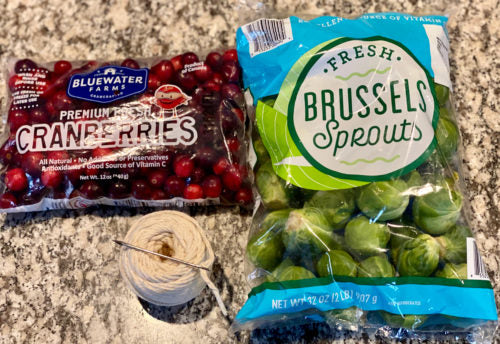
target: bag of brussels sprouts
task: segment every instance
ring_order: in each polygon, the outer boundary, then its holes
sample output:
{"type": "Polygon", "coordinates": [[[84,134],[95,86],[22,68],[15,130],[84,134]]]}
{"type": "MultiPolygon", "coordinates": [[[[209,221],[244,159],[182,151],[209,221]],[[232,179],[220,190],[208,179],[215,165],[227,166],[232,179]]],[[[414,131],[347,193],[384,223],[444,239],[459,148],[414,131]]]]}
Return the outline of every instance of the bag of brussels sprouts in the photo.
{"type": "Polygon", "coordinates": [[[353,20],[334,17],[322,17],[307,21],[294,17],[283,19],[261,19],[242,26],[237,33],[237,48],[245,85],[254,97],[256,128],[252,144],[256,155],[255,176],[261,202],[255,214],[247,250],[249,279],[253,288],[233,325],[234,330],[322,321],[334,327],[373,333],[391,337],[426,338],[449,335],[479,342],[490,342],[497,323],[497,314],[493,291],[464,212],[457,153],[459,134],[450,98],[451,92],[448,56],[447,18],[440,16],[417,17],[398,13],[367,14],[353,20]]]}

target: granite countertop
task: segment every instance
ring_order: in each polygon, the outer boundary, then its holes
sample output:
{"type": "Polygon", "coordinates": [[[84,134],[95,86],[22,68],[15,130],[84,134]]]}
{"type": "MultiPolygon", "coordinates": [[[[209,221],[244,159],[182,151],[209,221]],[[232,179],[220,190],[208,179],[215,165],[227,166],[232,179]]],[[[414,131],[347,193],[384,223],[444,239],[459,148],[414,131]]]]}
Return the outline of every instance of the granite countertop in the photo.
{"type": "MultiPolygon", "coordinates": [[[[41,213],[0,216],[0,343],[201,343],[242,342],[246,343],[281,342],[326,342],[332,339],[316,329],[304,328],[285,330],[289,336],[276,336],[276,332],[257,331],[236,337],[228,332],[231,320],[244,302],[249,291],[244,272],[243,257],[251,217],[235,208],[200,210],[195,216],[205,230],[217,256],[214,271],[214,278],[230,311],[227,320],[222,315],[208,289],[187,305],[168,309],[141,304],[120,278],[117,261],[119,249],[109,241],[124,236],[133,221],[152,209],[121,209],[103,208],[77,211],[57,211],[41,213]]],[[[226,0],[209,2],[180,0],[161,3],[157,1],[85,1],[9,0],[0,3],[0,64],[5,65],[8,56],[30,57],[42,60],[107,58],[114,59],[137,56],[174,55],[187,50],[206,52],[214,48],[233,45],[234,31],[242,19],[252,15],[248,10],[238,9],[239,2],[226,0]]],[[[497,302],[500,295],[500,266],[498,233],[500,228],[500,119],[498,114],[500,90],[499,53],[499,19],[498,2],[494,0],[477,1],[469,0],[443,2],[390,0],[381,5],[366,1],[299,1],[284,0],[275,6],[283,13],[307,12],[316,15],[329,13],[341,16],[356,16],[365,12],[396,11],[421,14],[450,13],[451,61],[456,103],[464,145],[464,170],[471,209],[470,218],[496,292],[497,302]]],[[[5,81],[2,77],[0,94],[4,106],[6,98],[5,81]]]]}

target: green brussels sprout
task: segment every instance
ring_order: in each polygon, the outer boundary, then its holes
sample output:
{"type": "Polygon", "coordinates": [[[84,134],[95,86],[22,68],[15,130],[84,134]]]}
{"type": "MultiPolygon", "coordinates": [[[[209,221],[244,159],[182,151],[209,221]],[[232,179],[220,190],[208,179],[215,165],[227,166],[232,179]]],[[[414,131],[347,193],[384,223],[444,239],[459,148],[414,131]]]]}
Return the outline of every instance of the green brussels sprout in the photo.
{"type": "Polygon", "coordinates": [[[445,117],[440,116],[436,129],[435,134],[438,146],[438,150],[440,154],[445,160],[449,160],[453,155],[456,151],[458,146],[459,133],[456,124],[449,119],[445,117]]]}
{"type": "Polygon", "coordinates": [[[443,85],[438,84],[434,84],[436,96],[438,101],[439,105],[445,105],[449,98],[449,88],[443,85]]]}
{"type": "Polygon", "coordinates": [[[413,203],[412,211],[415,223],[426,232],[435,235],[440,235],[445,233],[455,224],[459,217],[462,204],[462,195],[451,187],[446,183],[441,183],[437,191],[430,192],[422,196],[416,197],[413,203]]]}
{"type": "Polygon", "coordinates": [[[424,182],[420,174],[417,170],[414,170],[404,176],[403,179],[406,183],[408,188],[414,188],[422,186],[424,182]]]}
{"type": "Polygon", "coordinates": [[[463,280],[467,279],[467,263],[457,264],[448,263],[444,265],[444,267],[440,270],[438,270],[435,274],[436,277],[438,277],[450,279],[459,279],[463,280]]]}
{"type": "Polygon", "coordinates": [[[382,223],[373,222],[364,216],[359,216],[349,221],[346,226],[344,235],[346,244],[350,251],[355,254],[361,256],[369,256],[384,253],[390,238],[390,232],[388,226],[382,223]]]}
{"type": "Polygon", "coordinates": [[[349,308],[343,309],[334,309],[323,313],[325,321],[328,325],[336,329],[344,329],[354,331],[358,329],[359,320],[363,314],[362,310],[354,306],[349,308]]]}
{"type": "Polygon", "coordinates": [[[408,186],[403,180],[398,179],[388,181],[374,182],[360,188],[356,201],[357,204],[360,209],[365,215],[378,221],[384,221],[400,217],[404,212],[409,202],[408,186]]]}
{"type": "Polygon", "coordinates": [[[276,267],[279,263],[284,252],[284,247],[281,235],[291,209],[284,209],[269,213],[264,219],[260,227],[259,232],[252,236],[247,245],[247,255],[250,261],[256,266],[269,271],[276,267]]]}
{"type": "Polygon", "coordinates": [[[300,266],[289,266],[282,270],[277,276],[277,280],[280,281],[287,281],[296,280],[309,279],[316,278],[316,276],[310,271],[300,266]]]}
{"type": "Polygon", "coordinates": [[[255,137],[257,138],[254,138],[252,143],[257,159],[258,163],[262,164],[263,163],[271,159],[264,144],[261,138],[259,137],[255,137]]]}
{"type": "Polygon", "coordinates": [[[310,254],[314,256],[332,249],[338,249],[342,247],[342,237],[334,233],[323,212],[316,208],[304,208],[291,211],[287,221],[282,235],[283,241],[288,252],[301,256],[310,254]]]}
{"type": "Polygon", "coordinates": [[[267,276],[267,281],[272,282],[277,282],[278,280],[278,276],[287,268],[295,265],[293,261],[289,258],[287,258],[281,262],[273,271],[272,273],[267,276]]]}
{"type": "Polygon", "coordinates": [[[402,221],[396,221],[392,223],[387,223],[391,233],[390,246],[391,252],[391,256],[392,260],[396,263],[398,255],[399,250],[407,241],[416,237],[421,233],[415,226],[406,223],[402,221]]]}
{"type": "Polygon", "coordinates": [[[319,208],[323,211],[331,225],[335,230],[339,229],[343,229],[355,210],[354,192],[350,189],[346,189],[344,190],[319,191],[314,194],[310,200],[305,203],[305,207],[319,208]]]}
{"type": "Polygon", "coordinates": [[[401,276],[430,276],[437,268],[439,261],[439,245],[433,237],[427,234],[420,234],[415,238],[407,241],[400,249],[397,260],[397,268],[401,276]]]}
{"type": "Polygon", "coordinates": [[[428,315],[394,314],[384,311],[379,311],[382,317],[387,325],[393,328],[403,328],[410,329],[414,330],[422,326],[428,318],[428,315]]]}
{"type": "Polygon", "coordinates": [[[289,200],[289,203],[290,207],[295,208],[302,208],[304,204],[304,202],[312,196],[315,192],[314,190],[309,190],[303,189],[292,184],[287,184],[285,187],[285,191],[289,200]]]}
{"type": "Polygon", "coordinates": [[[272,167],[272,162],[269,160],[263,164],[257,171],[256,176],[256,183],[263,203],[266,208],[274,210],[285,208],[287,208],[289,203],[289,198],[285,188],[285,181],[276,175],[272,167]]]}
{"type": "Polygon", "coordinates": [[[395,271],[393,266],[388,260],[386,256],[373,256],[361,261],[358,270],[358,277],[395,277],[395,271]]]}
{"type": "Polygon", "coordinates": [[[445,234],[436,238],[441,247],[440,252],[440,257],[446,262],[450,262],[456,264],[458,264],[466,262],[467,249],[466,244],[466,237],[472,237],[472,231],[467,227],[459,225],[455,225],[445,234]]]}
{"type": "Polygon", "coordinates": [[[317,263],[316,268],[318,274],[322,277],[331,276],[331,275],[356,277],[357,273],[357,264],[350,255],[346,252],[342,250],[332,250],[327,252],[321,257],[317,263]]]}

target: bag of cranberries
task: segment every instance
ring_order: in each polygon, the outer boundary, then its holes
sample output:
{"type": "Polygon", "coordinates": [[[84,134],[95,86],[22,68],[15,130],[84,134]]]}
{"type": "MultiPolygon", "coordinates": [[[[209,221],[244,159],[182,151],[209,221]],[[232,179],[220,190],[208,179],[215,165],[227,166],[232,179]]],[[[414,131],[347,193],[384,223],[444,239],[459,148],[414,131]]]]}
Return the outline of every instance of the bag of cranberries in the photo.
{"type": "Polygon", "coordinates": [[[251,183],[247,167],[244,99],[240,86],[240,71],[236,51],[231,49],[221,53],[211,51],[202,62],[197,55],[190,52],[167,59],[160,58],[117,61],[58,61],[54,63],[41,63],[26,59],[10,61],[8,68],[8,100],[4,120],[5,125],[0,152],[0,207],[2,212],[19,212],[71,208],[82,208],[97,204],[121,206],[178,206],[188,204],[248,204],[252,201],[251,183]]]}

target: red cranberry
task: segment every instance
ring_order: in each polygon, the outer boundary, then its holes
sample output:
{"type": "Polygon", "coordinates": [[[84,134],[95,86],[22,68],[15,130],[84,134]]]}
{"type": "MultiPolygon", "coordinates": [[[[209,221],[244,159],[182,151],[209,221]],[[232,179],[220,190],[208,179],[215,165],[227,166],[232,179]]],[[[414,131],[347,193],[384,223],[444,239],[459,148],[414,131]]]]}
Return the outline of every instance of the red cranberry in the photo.
{"type": "Polygon", "coordinates": [[[205,175],[205,171],[201,168],[199,167],[195,167],[192,173],[191,179],[190,181],[191,183],[200,184],[203,179],[205,175]]]}
{"type": "Polygon", "coordinates": [[[48,100],[47,101],[45,104],[45,108],[51,119],[52,118],[53,120],[57,120],[58,111],[57,110],[55,107],[55,104],[53,98],[52,98],[48,100]]]}
{"type": "Polygon", "coordinates": [[[14,156],[15,153],[17,152],[15,140],[15,135],[11,135],[7,141],[1,146],[0,151],[0,162],[1,162],[5,165],[9,164],[12,160],[14,156]]]}
{"type": "Polygon", "coordinates": [[[214,163],[216,159],[216,153],[214,149],[210,147],[203,147],[199,149],[198,149],[196,153],[196,160],[198,164],[204,168],[208,168],[212,166],[214,163]]]}
{"type": "Polygon", "coordinates": [[[206,61],[205,59],[206,64],[210,66],[213,70],[219,70],[222,64],[222,56],[217,52],[210,52],[206,57],[206,61]]]}
{"type": "Polygon", "coordinates": [[[226,84],[222,85],[221,90],[221,94],[223,98],[232,99],[243,96],[240,89],[237,85],[229,83],[230,84],[226,84]]]}
{"type": "Polygon", "coordinates": [[[9,112],[8,119],[9,124],[11,133],[16,133],[19,128],[24,125],[27,125],[29,122],[29,116],[27,112],[23,110],[17,109],[19,110],[12,110],[9,112]]]}
{"type": "Polygon", "coordinates": [[[194,167],[194,163],[190,157],[185,155],[182,155],[175,158],[174,162],[174,166],[173,164],[175,174],[179,177],[184,178],[186,178],[190,176],[192,172],[194,167]]]}
{"type": "Polygon", "coordinates": [[[28,180],[24,171],[20,168],[13,168],[15,169],[8,170],[5,175],[5,184],[10,190],[15,191],[21,191],[27,188],[28,184],[28,180]]]}
{"type": "Polygon", "coordinates": [[[155,74],[151,73],[150,73],[148,77],[148,90],[154,92],[157,88],[161,86],[161,81],[155,74]]]}
{"type": "Polygon", "coordinates": [[[236,192],[235,197],[236,202],[237,202],[244,205],[247,204],[248,204],[252,201],[253,197],[252,192],[250,188],[241,188],[236,192]]]}
{"type": "Polygon", "coordinates": [[[203,89],[212,91],[216,92],[218,92],[222,89],[221,88],[220,84],[217,83],[212,80],[208,80],[210,81],[206,81],[202,86],[203,89]]]}
{"type": "Polygon", "coordinates": [[[174,67],[171,61],[167,60],[163,60],[151,67],[151,72],[158,76],[159,79],[164,83],[168,83],[172,78],[174,71],[174,67]]]}
{"type": "Polygon", "coordinates": [[[183,60],[183,56],[181,55],[180,55],[173,57],[171,60],[171,62],[175,71],[179,71],[179,70],[183,69],[184,65],[182,61],[183,60]]]}
{"type": "Polygon", "coordinates": [[[15,72],[18,73],[24,72],[37,68],[37,65],[31,60],[27,59],[23,59],[17,61],[14,68],[15,72]]]}
{"type": "Polygon", "coordinates": [[[202,82],[209,80],[212,76],[212,70],[208,65],[204,64],[202,66],[198,67],[200,69],[196,69],[194,72],[197,79],[202,82]]]}
{"type": "Polygon", "coordinates": [[[9,78],[8,85],[11,92],[15,92],[14,91],[22,86],[23,86],[23,78],[20,76],[16,74],[14,74],[9,78]]]}
{"type": "Polygon", "coordinates": [[[225,141],[227,142],[227,146],[230,152],[233,153],[233,154],[238,152],[240,147],[240,143],[238,139],[236,138],[229,138],[225,141]]]}
{"type": "Polygon", "coordinates": [[[237,115],[233,113],[232,109],[232,105],[222,102],[220,107],[218,109],[216,114],[221,127],[225,133],[239,127],[241,123],[237,115]]]}
{"type": "Polygon", "coordinates": [[[243,111],[239,108],[237,107],[233,107],[231,110],[234,115],[242,122],[244,121],[244,115],[243,111]]]}
{"type": "Polygon", "coordinates": [[[88,199],[95,199],[100,197],[103,195],[103,191],[101,187],[97,182],[93,181],[85,181],[87,182],[83,183],[79,189],[80,192],[82,197],[84,197],[88,199]]]}
{"type": "Polygon", "coordinates": [[[192,200],[193,199],[198,199],[203,198],[203,190],[201,186],[197,184],[190,184],[185,187],[183,194],[184,198],[192,200]]]}
{"type": "MultiPolygon", "coordinates": [[[[94,60],[91,60],[87,62],[81,67],[82,70],[86,70],[93,69],[97,68],[99,64],[98,62],[94,60]]],[[[109,63],[105,63],[102,65],[109,65],[109,63]]],[[[78,74],[81,71],[77,71],[78,74]]]]}
{"type": "Polygon", "coordinates": [[[157,188],[162,187],[164,184],[167,177],[167,172],[163,169],[156,169],[149,171],[147,179],[152,187],[157,188]]]}
{"type": "Polygon", "coordinates": [[[221,68],[221,72],[227,82],[238,82],[240,77],[240,73],[238,65],[236,63],[228,61],[223,64],[221,68]]]}
{"type": "Polygon", "coordinates": [[[183,192],[185,185],[185,181],[180,178],[176,176],[169,176],[166,181],[164,187],[165,191],[170,195],[174,197],[181,196],[183,192]]]}
{"type": "Polygon", "coordinates": [[[194,93],[193,96],[196,102],[205,108],[210,109],[214,109],[220,102],[220,96],[219,92],[216,91],[206,90],[202,88],[197,88],[194,93]]]}
{"type": "Polygon", "coordinates": [[[73,162],[69,164],[69,168],[65,172],[65,173],[67,177],[71,182],[71,183],[75,185],[76,184],[80,181],[80,177],[83,171],[81,164],[77,162],[73,162]]]}
{"type": "Polygon", "coordinates": [[[205,178],[202,183],[203,191],[206,197],[213,198],[217,198],[221,194],[222,188],[222,184],[219,176],[211,175],[205,178]]]}
{"type": "Polygon", "coordinates": [[[133,59],[129,58],[126,58],[121,64],[121,66],[133,69],[139,69],[140,67],[139,63],[133,59]]]}
{"type": "Polygon", "coordinates": [[[63,60],[59,60],[61,61],[57,61],[54,66],[54,73],[59,76],[67,73],[72,69],[72,65],[69,61],[63,60]]]}
{"type": "Polygon", "coordinates": [[[120,171],[125,174],[129,176],[129,178],[131,178],[136,177],[139,173],[139,169],[135,167],[124,167],[126,168],[121,168],[120,171]]]}
{"type": "Polygon", "coordinates": [[[230,164],[229,160],[225,157],[220,157],[214,165],[213,168],[214,173],[217,175],[222,175],[226,170],[229,166],[230,164]]]}
{"type": "Polygon", "coordinates": [[[41,163],[40,165],[41,160],[45,157],[43,153],[41,152],[27,152],[23,157],[21,164],[22,168],[29,174],[33,176],[37,176],[40,174],[41,170],[41,163]]]}
{"type": "Polygon", "coordinates": [[[217,84],[222,85],[224,83],[224,79],[222,75],[219,73],[213,73],[211,80],[213,82],[217,84]]]}
{"type": "Polygon", "coordinates": [[[194,72],[184,72],[181,70],[177,72],[177,80],[182,88],[187,91],[190,91],[194,89],[197,85],[197,81],[193,73],[194,72]]]}
{"type": "Polygon", "coordinates": [[[226,203],[231,203],[235,200],[234,199],[235,192],[230,190],[227,188],[223,188],[223,189],[220,195],[221,200],[226,203]]]}
{"type": "Polygon", "coordinates": [[[31,121],[34,123],[47,123],[49,120],[49,114],[42,108],[36,108],[32,110],[31,109],[30,115],[31,121]]]}
{"type": "Polygon", "coordinates": [[[11,193],[10,192],[6,192],[0,196],[0,208],[3,209],[12,208],[17,206],[17,200],[15,196],[11,193]]]}
{"type": "Polygon", "coordinates": [[[187,65],[192,64],[196,62],[199,62],[199,58],[198,57],[195,53],[191,52],[187,52],[182,55],[182,61],[183,65],[187,65]]]}
{"type": "Polygon", "coordinates": [[[163,190],[159,189],[155,189],[151,194],[150,200],[162,200],[167,199],[167,195],[163,190]]]}
{"type": "Polygon", "coordinates": [[[238,62],[238,58],[236,49],[230,49],[226,51],[225,51],[223,55],[222,56],[222,61],[225,62],[230,61],[234,62],[238,62]]]}
{"type": "Polygon", "coordinates": [[[66,151],[51,151],[47,153],[47,158],[50,160],[68,160],[70,157],[68,152],[66,151]]]}
{"type": "Polygon", "coordinates": [[[101,161],[109,161],[113,159],[114,152],[112,149],[108,148],[107,148],[97,147],[99,148],[95,148],[92,152],[92,157],[99,159],[101,161]]]}
{"type": "Polygon", "coordinates": [[[69,110],[73,108],[73,104],[72,101],[67,95],[65,90],[61,90],[57,92],[52,96],[51,100],[53,103],[54,108],[56,112],[63,110],[69,110]]]}
{"type": "Polygon", "coordinates": [[[151,189],[147,182],[144,180],[139,179],[132,182],[132,194],[135,198],[140,199],[148,199],[151,193],[151,189]]]}
{"type": "Polygon", "coordinates": [[[222,179],[224,186],[233,191],[237,191],[240,187],[242,182],[242,176],[238,165],[236,164],[231,164],[224,173],[222,177],[222,179]]]}
{"type": "Polygon", "coordinates": [[[51,187],[54,188],[60,185],[63,176],[62,175],[59,171],[49,170],[45,170],[47,171],[42,172],[41,179],[43,185],[47,187],[51,187]]]}
{"type": "Polygon", "coordinates": [[[57,88],[53,87],[52,82],[49,80],[51,79],[46,79],[42,85],[37,86],[37,92],[40,96],[43,99],[47,99],[51,97],[54,93],[56,89],[57,88]]]}
{"type": "Polygon", "coordinates": [[[108,193],[110,198],[115,199],[120,199],[127,198],[129,195],[129,191],[128,184],[122,180],[113,180],[109,186],[108,193]]]}

